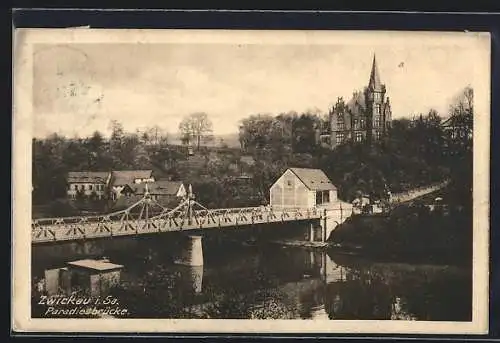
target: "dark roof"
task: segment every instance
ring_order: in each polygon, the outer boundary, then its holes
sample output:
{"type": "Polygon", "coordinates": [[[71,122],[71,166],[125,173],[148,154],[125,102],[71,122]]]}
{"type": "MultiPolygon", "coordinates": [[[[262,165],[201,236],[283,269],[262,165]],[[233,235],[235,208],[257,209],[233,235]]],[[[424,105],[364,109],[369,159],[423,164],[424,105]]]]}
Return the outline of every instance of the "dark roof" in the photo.
{"type": "MultiPolygon", "coordinates": [[[[150,194],[157,195],[176,195],[179,189],[182,185],[181,181],[158,180],[153,183],[148,183],[148,190],[150,194]]],[[[144,184],[135,184],[131,186],[135,193],[136,194],[144,194],[146,185],[144,184]]]]}
{"type": "Polygon", "coordinates": [[[316,191],[319,190],[336,190],[336,188],[331,182],[323,171],[319,169],[299,168],[289,168],[304,184],[308,189],[316,191]]]}
{"type": "Polygon", "coordinates": [[[83,171],[79,172],[69,172],[68,175],[67,182],[70,183],[106,183],[109,173],[107,172],[96,172],[86,171],[83,171]]]}
{"type": "Polygon", "coordinates": [[[368,88],[378,91],[382,91],[382,84],[380,80],[380,77],[378,69],[376,62],[376,58],[374,54],[373,60],[369,83],[368,88]]]}
{"type": "Polygon", "coordinates": [[[152,170],[125,170],[121,171],[113,171],[112,174],[112,181],[113,185],[121,185],[130,184],[134,182],[134,179],[140,178],[141,179],[147,179],[152,177],[152,170]]]}
{"type": "Polygon", "coordinates": [[[360,91],[355,91],[353,94],[352,98],[348,101],[346,105],[349,110],[350,110],[352,114],[361,114],[357,111],[361,110],[364,111],[366,107],[366,104],[364,92],[360,91]]]}

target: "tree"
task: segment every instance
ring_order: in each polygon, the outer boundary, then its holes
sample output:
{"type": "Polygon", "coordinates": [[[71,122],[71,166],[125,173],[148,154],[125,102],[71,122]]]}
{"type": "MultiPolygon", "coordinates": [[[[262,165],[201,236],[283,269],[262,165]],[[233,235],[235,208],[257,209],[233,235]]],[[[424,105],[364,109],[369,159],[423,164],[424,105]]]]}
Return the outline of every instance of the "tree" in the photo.
{"type": "Polygon", "coordinates": [[[449,124],[453,133],[452,139],[457,143],[463,146],[467,150],[472,149],[473,116],[474,111],[473,102],[473,90],[469,85],[458,95],[450,107],[450,120],[449,124]]]}
{"type": "Polygon", "coordinates": [[[242,120],[240,124],[239,133],[239,139],[242,150],[249,151],[256,149],[262,149],[268,144],[269,140],[269,134],[271,131],[273,121],[273,117],[268,114],[256,114],[242,120]]]}
{"type": "Polygon", "coordinates": [[[316,145],[316,130],[319,129],[319,118],[312,114],[308,113],[304,113],[299,117],[295,118],[293,128],[293,139],[292,146],[294,152],[311,152],[316,145]]]}
{"type": "Polygon", "coordinates": [[[207,114],[203,112],[197,112],[191,114],[183,119],[179,125],[179,130],[181,137],[182,141],[187,143],[196,142],[197,149],[199,149],[202,141],[207,141],[211,139],[213,131],[213,126],[207,114]]]}
{"type": "Polygon", "coordinates": [[[122,124],[116,120],[112,120],[110,123],[111,134],[109,144],[109,151],[112,158],[112,166],[115,168],[119,168],[123,167],[120,157],[124,136],[124,130],[122,124]]]}
{"type": "Polygon", "coordinates": [[[124,132],[123,125],[119,122],[116,120],[111,120],[109,127],[110,127],[111,131],[110,144],[111,142],[111,148],[119,148],[121,144],[121,142],[124,136],[124,132]]]}
{"type": "Polygon", "coordinates": [[[143,130],[136,130],[142,143],[146,145],[162,145],[160,144],[166,145],[168,140],[168,136],[157,124],[151,127],[147,127],[143,130]]]}
{"type": "Polygon", "coordinates": [[[448,153],[447,163],[452,173],[452,180],[458,187],[463,189],[471,198],[473,167],[473,155],[472,151],[473,139],[473,117],[474,113],[473,100],[473,89],[470,87],[466,87],[457,97],[450,107],[450,118],[448,121],[448,129],[452,133],[447,137],[448,153]]]}
{"type": "Polygon", "coordinates": [[[66,183],[65,179],[68,167],[64,157],[65,152],[68,144],[67,139],[56,134],[52,134],[44,140],[33,140],[33,179],[32,181],[34,192],[33,191],[34,201],[42,203],[66,195],[66,183]]]}
{"type": "Polygon", "coordinates": [[[91,137],[85,140],[84,144],[85,148],[88,152],[89,167],[91,171],[92,170],[99,171],[111,169],[113,165],[113,160],[111,154],[109,150],[109,143],[105,140],[103,136],[99,131],[95,131],[91,137]]]}

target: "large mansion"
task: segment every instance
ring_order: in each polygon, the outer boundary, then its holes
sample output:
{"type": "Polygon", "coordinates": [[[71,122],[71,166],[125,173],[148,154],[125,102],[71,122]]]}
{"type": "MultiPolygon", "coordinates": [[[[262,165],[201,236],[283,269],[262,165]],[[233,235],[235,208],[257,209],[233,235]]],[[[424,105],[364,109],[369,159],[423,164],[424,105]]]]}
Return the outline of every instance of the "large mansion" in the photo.
{"type": "Polygon", "coordinates": [[[333,148],[345,142],[350,141],[359,142],[364,141],[371,142],[379,139],[386,134],[391,121],[392,114],[389,99],[386,95],[386,87],[381,81],[375,56],[374,55],[372,67],[368,84],[362,91],[354,91],[352,98],[346,103],[342,98],[338,98],[336,104],[329,109],[329,120],[328,127],[323,131],[319,137],[321,144],[329,146],[333,148]]]}

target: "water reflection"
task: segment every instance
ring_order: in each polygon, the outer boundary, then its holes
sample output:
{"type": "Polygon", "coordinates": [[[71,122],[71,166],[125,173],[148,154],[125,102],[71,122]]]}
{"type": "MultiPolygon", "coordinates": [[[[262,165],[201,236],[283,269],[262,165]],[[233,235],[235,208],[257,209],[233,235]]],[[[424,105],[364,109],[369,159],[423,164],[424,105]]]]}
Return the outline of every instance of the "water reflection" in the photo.
{"type": "Polygon", "coordinates": [[[318,320],[338,319],[421,320],[438,320],[471,321],[471,269],[447,266],[378,263],[352,256],[335,254],[300,248],[272,247],[246,247],[222,254],[207,250],[205,266],[198,267],[188,267],[171,264],[160,252],[149,250],[145,253],[123,259],[110,257],[112,261],[126,266],[122,274],[122,283],[113,292],[128,309],[132,317],[141,318],[221,318],[244,319],[293,319],[298,318],[318,320]]]}
{"type": "Polygon", "coordinates": [[[471,299],[472,295],[470,270],[449,266],[419,265],[388,263],[374,263],[351,257],[331,255],[327,260],[326,274],[327,292],[327,310],[331,319],[426,320],[448,320],[471,321],[471,299]]]}

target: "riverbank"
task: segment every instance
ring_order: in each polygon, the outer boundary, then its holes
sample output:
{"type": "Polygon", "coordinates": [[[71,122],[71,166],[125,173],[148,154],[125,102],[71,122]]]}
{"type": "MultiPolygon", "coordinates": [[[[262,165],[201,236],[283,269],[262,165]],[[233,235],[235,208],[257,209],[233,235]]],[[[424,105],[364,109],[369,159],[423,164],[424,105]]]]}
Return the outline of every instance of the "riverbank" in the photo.
{"type": "Polygon", "coordinates": [[[457,198],[455,190],[450,188],[446,188],[439,191],[397,206],[386,216],[373,216],[355,215],[339,226],[331,235],[328,240],[330,250],[338,252],[367,256],[381,260],[392,261],[403,261],[419,263],[456,264],[463,265],[472,263],[472,206],[468,204],[468,199],[457,198]],[[431,205],[433,200],[438,196],[443,198],[443,205],[435,206],[431,205]]]}

